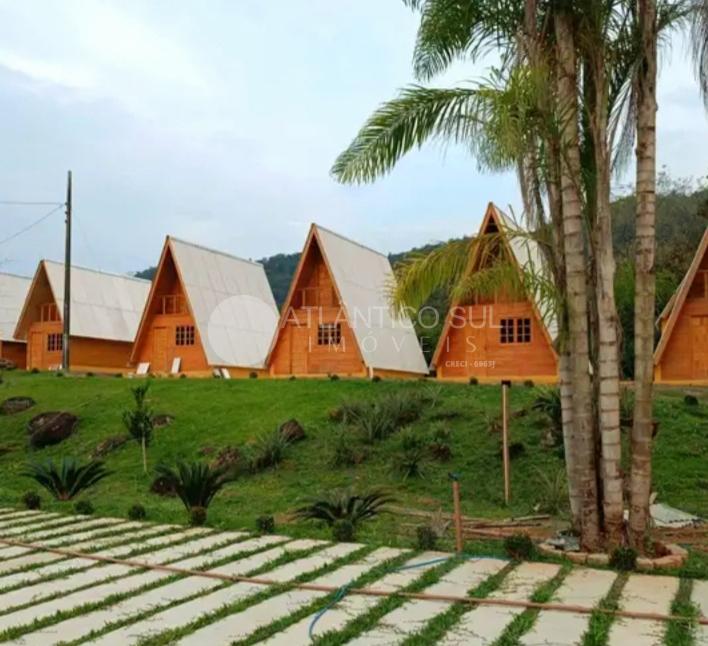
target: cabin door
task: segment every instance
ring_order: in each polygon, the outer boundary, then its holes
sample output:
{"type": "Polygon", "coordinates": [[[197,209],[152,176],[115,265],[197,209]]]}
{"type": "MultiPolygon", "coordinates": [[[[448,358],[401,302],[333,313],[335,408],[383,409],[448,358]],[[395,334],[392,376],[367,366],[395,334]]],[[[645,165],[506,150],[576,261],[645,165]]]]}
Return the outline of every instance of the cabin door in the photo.
{"type": "Polygon", "coordinates": [[[708,316],[694,316],[692,319],[692,342],[693,364],[692,376],[697,379],[708,379],[708,316]]]}
{"type": "Polygon", "coordinates": [[[291,362],[291,374],[308,374],[308,355],[310,351],[310,345],[309,328],[305,326],[292,325],[290,328],[291,338],[290,350],[291,362]]]}
{"type": "Polygon", "coordinates": [[[44,337],[43,333],[39,332],[32,332],[30,336],[29,351],[29,357],[28,368],[44,368],[43,359],[44,337]]]}
{"type": "Polygon", "coordinates": [[[152,367],[154,372],[163,373],[168,372],[168,343],[169,339],[167,327],[154,327],[153,352],[153,365],[152,367]]]}
{"type": "Polygon", "coordinates": [[[465,340],[467,368],[469,376],[485,377],[488,375],[487,364],[487,326],[490,324],[483,318],[471,318],[465,329],[465,340]]]}

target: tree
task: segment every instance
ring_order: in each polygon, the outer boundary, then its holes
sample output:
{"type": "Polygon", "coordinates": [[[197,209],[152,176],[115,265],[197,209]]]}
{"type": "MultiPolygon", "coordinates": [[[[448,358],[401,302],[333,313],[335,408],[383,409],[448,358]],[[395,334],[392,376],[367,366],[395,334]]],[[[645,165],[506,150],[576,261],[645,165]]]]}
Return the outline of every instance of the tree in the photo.
{"type": "Polygon", "coordinates": [[[131,389],[135,404],[134,409],[124,411],[123,416],[123,421],[126,428],[135,441],[141,444],[144,473],[148,473],[147,464],[147,449],[152,439],[154,427],[153,413],[148,404],[146,399],[150,384],[149,380],[140,385],[131,389]]]}

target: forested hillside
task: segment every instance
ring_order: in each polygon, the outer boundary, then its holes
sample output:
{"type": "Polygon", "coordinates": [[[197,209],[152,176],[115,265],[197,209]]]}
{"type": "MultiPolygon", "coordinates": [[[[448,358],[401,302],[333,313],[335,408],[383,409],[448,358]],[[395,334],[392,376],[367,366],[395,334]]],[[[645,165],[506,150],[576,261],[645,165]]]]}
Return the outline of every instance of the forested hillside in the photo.
{"type": "MultiPolygon", "coordinates": [[[[681,280],[690,263],[699,242],[708,223],[708,186],[682,180],[673,180],[665,173],[660,173],[658,180],[657,217],[657,250],[656,261],[657,283],[657,313],[661,311],[681,280]]],[[[636,201],[633,194],[617,197],[613,204],[613,233],[617,264],[616,289],[618,312],[623,330],[623,369],[626,377],[631,377],[633,368],[633,311],[634,289],[633,252],[635,205],[636,201]]],[[[276,254],[258,261],[263,264],[279,308],[285,300],[300,254],[276,254]]],[[[440,326],[424,331],[425,336],[421,340],[428,359],[436,342],[440,326]]],[[[393,265],[411,253],[423,252],[433,249],[435,245],[426,246],[388,255],[393,265]]],[[[444,298],[440,295],[429,304],[443,312],[446,308],[444,298]]],[[[152,267],[135,274],[143,278],[152,278],[156,267],[152,267]]]]}

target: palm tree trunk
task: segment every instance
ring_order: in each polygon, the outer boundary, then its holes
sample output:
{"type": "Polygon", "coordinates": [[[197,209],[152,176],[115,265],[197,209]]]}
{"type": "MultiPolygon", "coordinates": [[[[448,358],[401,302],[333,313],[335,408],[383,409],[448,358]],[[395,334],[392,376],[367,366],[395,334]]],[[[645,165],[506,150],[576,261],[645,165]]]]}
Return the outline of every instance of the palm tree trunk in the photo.
{"type": "Polygon", "coordinates": [[[585,238],[580,188],[582,180],[581,173],[578,127],[577,78],[575,47],[571,21],[562,11],[555,14],[554,23],[558,54],[558,90],[561,148],[560,180],[563,216],[563,231],[567,289],[567,300],[572,383],[574,438],[577,450],[579,482],[581,498],[581,543],[586,549],[596,550],[600,543],[600,530],[594,448],[592,407],[592,388],[589,370],[589,360],[585,238]]]}
{"type": "Polygon", "coordinates": [[[148,473],[147,462],[146,439],[147,438],[143,435],[141,440],[142,452],[144,472],[146,474],[148,473]]]}
{"type": "Polygon", "coordinates": [[[597,282],[595,286],[597,321],[597,332],[598,428],[600,432],[602,497],[606,538],[610,546],[617,546],[622,542],[624,521],[623,491],[621,469],[621,452],[618,330],[619,326],[614,293],[615,262],[613,248],[610,203],[610,143],[608,139],[608,84],[605,71],[605,56],[603,51],[596,50],[593,57],[592,72],[594,80],[595,99],[591,119],[594,142],[595,188],[595,206],[594,235],[597,282]]]}
{"type": "Polygon", "coordinates": [[[655,254],[656,122],[656,78],[657,69],[656,0],[638,0],[643,56],[638,82],[636,172],[636,192],[637,198],[635,255],[635,396],[634,419],[631,437],[630,523],[630,543],[637,548],[642,549],[648,526],[651,484],[653,359],[655,294],[655,275],[654,258],[655,254]]]}

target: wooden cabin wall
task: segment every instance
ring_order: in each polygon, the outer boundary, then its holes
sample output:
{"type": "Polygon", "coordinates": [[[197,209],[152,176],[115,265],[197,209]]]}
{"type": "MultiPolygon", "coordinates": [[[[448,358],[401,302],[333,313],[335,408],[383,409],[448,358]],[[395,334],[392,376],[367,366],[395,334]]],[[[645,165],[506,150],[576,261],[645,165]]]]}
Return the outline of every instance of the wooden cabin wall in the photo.
{"type": "Polygon", "coordinates": [[[18,369],[26,369],[26,355],[27,353],[26,344],[22,342],[12,341],[0,341],[0,358],[12,361],[18,369]]]}
{"type": "Polygon", "coordinates": [[[174,358],[181,358],[180,373],[188,373],[210,375],[211,370],[206,358],[194,319],[186,307],[185,294],[177,273],[171,254],[168,252],[159,273],[152,300],[148,305],[147,318],[140,337],[136,342],[135,364],[146,362],[150,364],[150,373],[169,375],[174,358]],[[169,314],[162,313],[162,299],[166,296],[176,296],[182,299],[185,306],[184,312],[169,314]],[[177,345],[177,329],[181,326],[190,326],[195,328],[195,341],[193,345],[177,345]]]}
{"type": "Polygon", "coordinates": [[[529,301],[467,306],[457,313],[458,317],[449,328],[447,339],[442,340],[443,346],[436,366],[438,378],[465,379],[475,377],[483,381],[497,381],[503,379],[532,379],[548,382],[557,381],[557,360],[529,301]],[[501,319],[530,319],[531,329],[531,342],[501,343],[501,319]]]}
{"type": "Polygon", "coordinates": [[[314,238],[308,251],[295,287],[285,323],[279,333],[271,360],[270,371],[272,375],[319,375],[336,374],[344,376],[361,376],[367,373],[352,329],[347,322],[339,302],[332,279],[314,238]],[[318,345],[318,325],[337,322],[341,324],[342,343],[338,346],[328,345],[318,345]]]}

